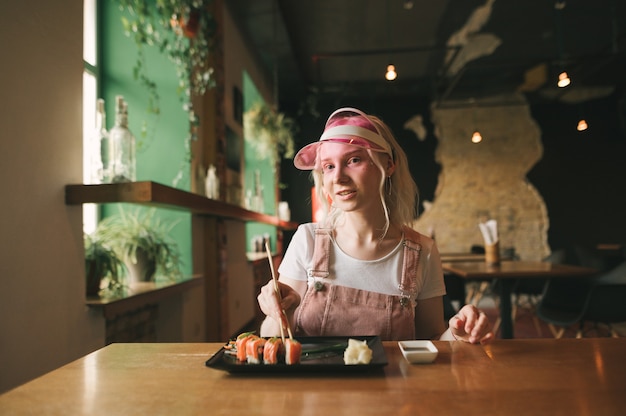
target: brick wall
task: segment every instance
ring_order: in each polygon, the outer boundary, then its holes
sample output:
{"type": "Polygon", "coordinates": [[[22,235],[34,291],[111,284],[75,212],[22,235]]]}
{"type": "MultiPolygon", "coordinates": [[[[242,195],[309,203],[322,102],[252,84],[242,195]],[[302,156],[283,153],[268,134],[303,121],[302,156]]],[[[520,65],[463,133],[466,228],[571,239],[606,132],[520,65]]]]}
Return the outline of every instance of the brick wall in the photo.
{"type": "Polygon", "coordinates": [[[415,222],[415,228],[423,233],[434,232],[440,252],[468,252],[471,246],[485,244],[477,224],[482,219],[489,218],[498,220],[501,250],[513,247],[521,260],[539,260],[551,253],[546,239],[549,222],[544,199],[526,178],[527,172],[542,158],[543,150],[540,131],[536,122],[532,119],[528,105],[518,97],[499,98],[477,102],[470,106],[451,103],[433,109],[432,114],[438,140],[436,159],[441,166],[438,184],[432,204],[415,222]],[[476,145],[469,140],[476,129],[481,132],[484,140],[476,145]]]}

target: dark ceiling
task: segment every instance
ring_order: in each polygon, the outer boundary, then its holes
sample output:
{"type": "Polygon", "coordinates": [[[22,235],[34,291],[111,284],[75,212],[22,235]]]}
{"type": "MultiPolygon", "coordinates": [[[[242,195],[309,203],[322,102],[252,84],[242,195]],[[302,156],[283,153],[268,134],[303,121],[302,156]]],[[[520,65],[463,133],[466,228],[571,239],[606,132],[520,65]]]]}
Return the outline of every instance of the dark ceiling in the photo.
{"type": "Polygon", "coordinates": [[[296,102],[311,94],[365,98],[409,95],[434,100],[471,100],[522,91],[531,100],[560,99],[567,102],[578,102],[610,94],[616,89],[623,91],[626,84],[626,1],[622,0],[386,0],[227,0],[226,4],[250,45],[257,53],[269,76],[278,81],[276,89],[280,102],[296,102]],[[573,83],[566,89],[556,88],[556,80],[561,69],[567,69],[573,83]],[[384,73],[388,63],[396,65],[398,77],[395,81],[385,81],[384,73]]]}

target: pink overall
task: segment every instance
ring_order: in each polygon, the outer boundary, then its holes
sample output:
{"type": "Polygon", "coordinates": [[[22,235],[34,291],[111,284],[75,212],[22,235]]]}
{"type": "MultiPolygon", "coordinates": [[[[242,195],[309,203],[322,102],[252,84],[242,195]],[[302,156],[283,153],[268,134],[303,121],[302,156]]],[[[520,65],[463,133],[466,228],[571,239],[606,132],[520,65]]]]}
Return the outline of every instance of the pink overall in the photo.
{"type": "MultiPolygon", "coordinates": [[[[320,336],[359,336],[378,335],[384,340],[415,339],[414,302],[416,295],[416,281],[421,247],[418,233],[410,228],[405,227],[403,240],[404,252],[402,279],[399,288],[401,295],[390,295],[335,285],[326,280],[317,280],[314,285],[309,285],[301,304],[296,313],[296,331],[299,335],[320,336]]],[[[313,258],[313,268],[308,271],[310,277],[324,278],[328,277],[331,238],[329,229],[316,228],[315,233],[315,244],[313,258]]]]}

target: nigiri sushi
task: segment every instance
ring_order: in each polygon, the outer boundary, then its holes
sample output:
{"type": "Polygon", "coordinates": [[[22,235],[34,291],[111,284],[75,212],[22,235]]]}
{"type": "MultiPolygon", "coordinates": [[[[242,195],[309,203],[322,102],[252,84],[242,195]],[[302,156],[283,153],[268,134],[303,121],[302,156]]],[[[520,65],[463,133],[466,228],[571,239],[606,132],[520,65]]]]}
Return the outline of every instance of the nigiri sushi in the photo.
{"type": "Polygon", "coordinates": [[[285,340],[285,360],[286,364],[291,365],[300,363],[301,356],[302,352],[302,347],[301,343],[294,339],[289,338],[285,340]]]}
{"type": "Polygon", "coordinates": [[[278,359],[284,352],[284,346],[281,338],[276,337],[272,337],[264,344],[263,355],[263,360],[264,364],[278,364],[278,359]]]}

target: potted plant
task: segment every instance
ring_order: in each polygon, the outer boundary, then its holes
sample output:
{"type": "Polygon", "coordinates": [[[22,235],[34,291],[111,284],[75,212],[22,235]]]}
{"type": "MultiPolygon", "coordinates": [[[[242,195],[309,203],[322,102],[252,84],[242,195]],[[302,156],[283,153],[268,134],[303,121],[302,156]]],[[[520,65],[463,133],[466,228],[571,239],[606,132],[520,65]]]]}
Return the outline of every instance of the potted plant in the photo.
{"type": "Polygon", "coordinates": [[[120,208],[120,214],[108,217],[101,221],[98,227],[101,237],[107,241],[124,263],[128,272],[129,282],[153,281],[157,273],[161,276],[173,280],[182,277],[180,252],[178,246],[169,234],[177,222],[167,223],[154,216],[156,209],[126,212],[120,208]]]}
{"type": "Polygon", "coordinates": [[[103,279],[109,279],[107,287],[110,289],[120,286],[120,277],[123,265],[114,250],[107,245],[104,241],[100,239],[98,234],[84,234],[85,256],[86,284],[86,296],[98,296],[100,292],[103,279]]]}
{"type": "Polygon", "coordinates": [[[293,157],[294,151],[294,141],[293,137],[295,128],[295,124],[294,120],[276,111],[263,102],[259,101],[252,106],[244,115],[244,128],[246,132],[246,140],[257,150],[258,154],[261,159],[269,159],[275,164],[281,156],[288,158],[293,157]]]}

